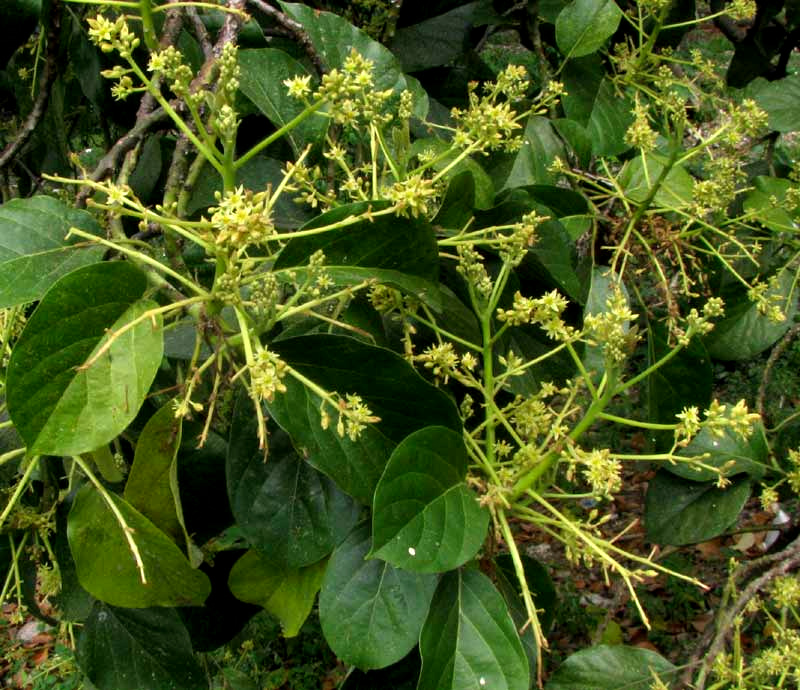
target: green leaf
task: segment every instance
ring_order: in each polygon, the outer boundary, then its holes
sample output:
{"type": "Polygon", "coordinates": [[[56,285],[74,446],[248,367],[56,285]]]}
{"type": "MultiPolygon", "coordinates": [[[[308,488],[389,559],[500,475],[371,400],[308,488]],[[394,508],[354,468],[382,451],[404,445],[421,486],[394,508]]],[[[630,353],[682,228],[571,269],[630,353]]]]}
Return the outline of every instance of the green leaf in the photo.
{"type": "MultiPolygon", "coordinates": [[[[437,287],[439,262],[435,234],[430,224],[423,218],[398,218],[394,216],[379,216],[371,220],[365,219],[316,235],[295,238],[289,241],[277,258],[273,270],[278,271],[307,265],[309,257],[317,251],[324,251],[326,271],[336,283],[351,284],[370,279],[388,284],[415,295],[437,310],[441,309],[437,287]]],[[[319,216],[300,229],[306,231],[336,223],[364,212],[370,206],[376,211],[389,205],[381,202],[359,202],[342,206],[319,216]]]]}
{"type": "Polygon", "coordinates": [[[358,519],[359,507],[328,478],[297,456],[286,433],[281,430],[271,431],[268,459],[265,463],[264,451],[259,449],[252,402],[248,396],[242,394],[237,400],[231,425],[226,466],[228,493],[232,510],[240,529],[251,545],[270,556],[275,568],[295,569],[312,564],[327,556],[340,541],[346,537],[358,519]]]}
{"type": "Polygon", "coordinates": [[[529,690],[529,667],[527,658],[513,621],[502,597],[486,576],[476,570],[460,570],[447,573],[441,580],[431,603],[430,612],[422,630],[419,645],[423,663],[417,690],[462,690],[466,688],[493,688],[501,690],[529,690]]]}
{"type": "Polygon", "coordinates": [[[448,11],[415,24],[398,29],[391,40],[390,49],[401,60],[403,71],[412,72],[448,64],[466,51],[470,32],[474,30],[476,14],[484,2],[468,2],[448,11]]]}
{"type": "Polygon", "coordinates": [[[723,360],[741,360],[748,359],[763,351],[779,340],[790,327],[797,312],[797,297],[794,271],[784,269],[777,277],[776,285],[767,291],[767,298],[785,311],[786,320],[774,322],[768,316],[759,312],[758,305],[743,297],[737,302],[729,302],[726,306],[726,317],[718,323],[704,341],[709,353],[713,358],[723,360]]]}
{"type": "Polygon", "coordinates": [[[797,224],[793,218],[795,209],[790,207],[786,200],[786,193],[795,186],[789,179],[763,176],[758,176],[753,181],[754,188],[744,198],[744,211],[753,214],[755,220],[771,230],[778,232],[789,232],[793,233],[797,231],[797,224]]]}
{"type": "Polygon", "coordinates": [[[92,486],[86,485],[78,492],[68,518],[68,538],[80,584],[94,597],[111,605],[132,608],[144,608],[154,606],[179,606],[202,605],[210,591],[210,583],[206,575],[193,568],[178,547],[150,521],[121,498],[110,494],[111,499],[127,525],[140,555],[146,583],[142,582],[141,573],[121,525],[105,500],[92,486]]]}
{"type": "MultiPolygon", "coordinates": [[[[517,630],[525,630],[520,636],[528,661],[532,681],[537,677],[538,652],[532,628],[528,624],[528,615],[523,601],[511,554],[503,554],[495,558],[495,583],[504,598],[517,630]]],[[[555,618],[556,590],[546,568],[538,561],[524,554],[520,554],[526,581],[534,603],[542,630],[546,634],[550,629],[555,618]]]]}
{"type": "MultiPolygon", "coordinates": [[[[701,459],[704,464],[724,469],[723,476],[730,477],[744,472],[754,479],[761,479],[766,472],[769,452],[763,427],[759,422],[754,432],[746,441],[726,428],[722,437],[714,436],[709,429],[705,428],[684,448],[678,454],[684,456],[694,456],[707,455],[701,459]]],[[[696,469],[684,463],[665,464],[665,469],[678,476],[695,481],[714,481],[719,475],[713,471],[705,469],[696,469]]]]}
{"type": "Polygon", "coordinates": [[[399,355],[386,349],[369,345],[349,337],[323,334],[304,336],[274,342],[269,347],[299,372],[327,390],[341,394],[354,393],[359,395],[381,422],[368,425],[356,441],[338,435],[334,428],[323,430],[320,417],[321,398],[288,375],[284,380],[288,390],[268,404],[270,413],[277,423],[289,433],[298,449],[312,465],[332,478],[340,488],[364,504],[371,505],[374,491],[394,446],[416,429],[438,424],[460,432],[461,424],[457,409],[448,395],[427,382],[399,355]]]}
{"type": "MultiPolygon", "coordinates": [[[[710,357],[701,341],[695,338],[668,361],[647,377],[644,391],[646,395],[647,417],[649,421],[659,423],[676,423],[676,417],[685,407],[696,406],[700,409],[707,408],[711,400],[713,375],[710,357]]],[[[650,366],[672,351],[672,347],[669,342],[666,326],[650,323],[648,331],[647,365],[650,366]]],[[[673,432],[663,432],[663,438],[659,438],[669,448],[673,443],[673,432]]]]}
{"type": "Polygon", "coordinates": [[[53,197],[38,196],[26,199],[14,199],[0,206],[0,309],[41,299],[47,290],[61,277],[80,267],[100,261],[105,251],[104,247],[98,245],[88,246],[85,240],[77,237],[65,238],[71,227],[76,227],[88,233],[99,235],[102,231],[92,216],[85,211],[73,209],[53,197]]]}
{"type": "Polygon", "coordinates": [[[403,74],[399,61],[388,49],[338,15],[313,9],[298,3],[279,2],[286,14],[300,24],[314,47],[329,68],[341,68],[345,60],[353,49],[372,62],[376,90],[392,89],[398,93],[408,88],[414,94],[414,115],[423,119],[428,109],[427,95],[416,80],[403,74]]]}
{"type": "Polygon", "coordinates": [[[792,74],[781,79],[767,82],[761,79],[753,83],[750,91],[758,106],[768,113],[769,119],[769,128],[781,132],[792,132],[800,129],[800,74],[792,74]]]}
{"type": "Polygon", "coordinates": [[[465,483],[469,460],[461,435],[447,428],[431,426],[416,431],[401,442],[392,454],[376,489],[373,507],[373,549],[368,557],[383,559],[398,567],[419,572],[442,572],[456,568],[474,557],[485,539],[489,518],[488,511],[480,507],[474,494],[465,483]]]}
{"type": "Polygon", "coordinates": [[[613,0],[574,0],[559,13],[555,24],[557,45],[562,54],[568,58],[576,58],[590,54],[601,48],[617,29],[623,13],[613,0]]]}
{"type": "Polygon", "coordinates": [[[285,569],[275,563],[271,557],[251,549],[237,561],[229,575],[229,586],[232,593],[240,600],[261,606],[280,621],[284,637],[295,637],[310,613],[322,582],[326,567],[326,561],[322,560],[309,566],[297,569],[285,569]]]}
{"type": "Polygon", "coordinates": [[[654,674],[668,684],[677,676],[678,669],[660,655],[647,649],[617,645],[599,645],[575,653],[569,656],[551,677],[545,686],[545,690],[623,690],[648,690],[653,687],[654,674]]]}
{"type": "Polygon", "coordinates": [[[372,545],[368,524],[362,523],[334,552],[330,559],[321,590],[319,603],[320,621],[325,638],[338,658],[363,670],[385,667],[403,658],[417,643],[436,585],[436,576],[405,571],[377,559],[364,560],[372,545]]]}
{"type": "MultiPolygon", "coordinates": [[[[584,317],[588,315],[600,315],[606,312],[607,308],[606,304],[619,282],[612,276],[609,268],[595,265],[592,269],[590,286],[584,309],[584,317]]],[[[587,344],[584,350],[583,363],[587,371],[594,372],[596,381],[600,379],[605,371],[606,363],[604,349],[601,344],[593,345],[587,344]]],[[[629,301],[627,291],[623,284],[622,289],[628,303],[629,301]]],[[[626,323],[624,330],[629,330],[626,323]]]]}
{"type": "Polygon", "coordinates": [[[11,417],[32,454],[75,455],[93,450],[111,441],[135,418],[161,362],[163,349],[161,316],[143,317],[156,303],[142,298],[147,286],[146,276],[130,264],[123,262],[106,262],[83,267],[63,277],[48,291],[31,317],[13,350],[7,373],[8,406],[11,417]]]}
{"type": "Polygon", "coordinates": [[[123,495],[125,500],[175,541],[188,540],[183,523],[178,485],[176,456],[181,443],[182,417],[175,417],[173,402],[169,401],[152,416],[145,425],[137,441],[133,461],[123,495]]]}
{"type": "Polygon", "coordinates": [[[566,155],[564,145],[548,119],[538,115],[532,115],[527,122],[523,136],[523,144],[520,150],[513,158],[509,170],[502,169],[502,184],[498,184],[499,190],[538,184],[552,184],[557,176],[548,170],[556,156],[564,159],[566,155]]]}
{"type": "MultiPolygon", "coordinates": [[[[625,163],[619,177],[619,182],[628,197],[639,204],[649,197],[653,186],[665,169],[667,159],[657,154],[650,154],[646,158],[640,155],[625,163]]],[[[669,209],[677,209],[689,207],[693,202],[694,179],[681,165],[675,165],[669,171],[661,182],[652,200],[653,204],[669,209]]]]}
{"type": "Polygon", "coordinates": [[[188,634],[175,610],[168,608],[131,609],[114,607],[97,601],[82,630],[77,649],[77,657],[81,668],[97,690],[141,690],[146,687],[161,690],[196,690],[205,685],[205,675],[194,656],[188,634]]]}
{"type": "MultiPolygon", "coordinates": [[[[277,128],[283,127],[305,110],[306,106],[302,101],[289,95],[284,80],[297,76],[306,76],[310,74],[303,65],[281,50],[270,48],[239,51],[240,76],[239,88],[277,128]]],[[[315,113],[298,125],[287,134],[287,138],[297,156],[310,143],[317,142],[323,138],[328,124],[328,118],[315,113]]]]}
{"type": "Polygon", "coordinates": [[[681,545],[703,542],[718,536],[734,524],[750,494],[750,482],[748,476],[735,480],[726,489],[719,489],[712,483],[700,483],[680,478],[662,469],[649,483],[646,497],[645,522],[648,539],[660,544],[681,545]]]}

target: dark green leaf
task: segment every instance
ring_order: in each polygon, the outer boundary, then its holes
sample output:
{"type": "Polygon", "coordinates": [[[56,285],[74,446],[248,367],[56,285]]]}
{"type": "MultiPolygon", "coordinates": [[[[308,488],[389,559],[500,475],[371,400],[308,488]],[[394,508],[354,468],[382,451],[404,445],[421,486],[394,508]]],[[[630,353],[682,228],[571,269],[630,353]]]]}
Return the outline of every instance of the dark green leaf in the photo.
{"type": "Polygon", "coordinates": [[[363,670],[385,667],[403,658],[416,644],[436,586],[436,576],[405,571],[377,559],[364,560],[372,545],[368,524],[362,524],[335,550],[328,564],[320,595],[320,619],[324,635],[335,654],[346,663],[352,664],[363,670]]]}
{"type": "MultiPolygon", "coordinates": [[[[379,216],[371,220],[363,219],[331,231],[290,240],[281,252],[273,266],[276,271],[306,265],[310,256],[318,251],[324,251],[327,271],[336,282],[353,283],[372,278],[416,295],[439,310],[437,282],[438,276],[438,249],[433,229],[427,221],[421,218],[400,218],[393,216],[379,216]]],[[[326,226],[364,212],[368,206],[362,202],[339,207],[316,218],[300,230],[306,231],[326,226]]],[[[376,202],[370,205],[376,212],[388,204],[376,202]]]]}
{"type": "Polygon", "coordinates": [[[166,608],[127,609],[114,607],[97,601],[82,630],[78,645],[77,656],[81,669],[98,690],[141,690],[148,688],[163,690],[196,690],[205,685],[205,676],[193,653],[188,635],[175,610],[166,608]]]}
{"type": "Polygon", "coordinates": [[[81,489],[76,497],[68,518],[68,538],[80,584],[94,597],[112,605],[133,608],[164,606],[202,605],[209,593],[211,584],[204,574],[193,568],[177,546],[148,520],[121,498],[110,494],[110,499],[130,530],[129,535],[136,544],[141,560],[141,570],[137,565],[136,559],[117,516],[94,487],[87,485],[81,489]],[[141,573],[143,569],[146,583],[142,582],[141,573]]]}
{"type": "MultiPolygon", "coordinates": [[[[676,423],[676,417],[685,407],[696,406],[700,409],[707,408],[711,398],[713,376],[710,358],[703,344],[697,339],[693,339],[688,346],[682,349],[665,364],[647,377],[645,389],[648,419],[652,422],[661,423],[676,423]]],[[[651,324],[648,333],[648,352],[647,365],[650,366],[670,352],[672,348],[668,340],[666,328],[659,324],[651,324]]],[[[663,443],[671,445],[673,441],[672,432],[663,432],[670,437],[663,439],[663,443]]]]}
{"type": "Polygon", "coordinates": [[[592,53],[601,48],[616,30],[622,16],[622,12],[613,0],[574,0],[560,12],[556,21],[556,42],[563,55],[568,58],[578,58],[592,53]]]}
{"type": "MultiPolygon", "coordinates": [[[[619,182],[628,197],[639,204],[649,198],[653,186],[663,172],[667,162],[665,158],[654,153],[646,156],[646,167],[647,171],[645,175],[645,159],[640,155],[625,164],[619,176],[619,182]]],[[[675,165],[669,171],[661,182],[651,202],[655,205],[670,209],[678,209],[690,206],[693,202],[694,179],[681,165],[675,165]]]]}
{"type": "Polygon", "coordinates": [[[744,210],[754,215],[754,219],[766,227],[776,232],[796,232],[797,226],[794,220],[795,208],[791,208],[786,200],[786,192],[795,186],[789,179],[760,176],[753,180],[754,188],[745,196],[744,205],[744,210]]]}
{"type": "Polygon", "coordinates": [[[455,405],[447,395],[421,378],[401,356],[383,348],[375,347],[345,336],[309,335],[274,342],[270,347],[299,372],[327,390],[335,391],[342,395],[353,393],[360,395],[373,413],[381,419],[381,423],[368,425],[356,441],[338,436],[334,428],[323,430],[320,417],[321,399],[299,382],[286,377],[287,392],[278,396],[268,405],[271,415],[292,437],[295,444],[312,465],[329,476],[345,491],[364,504],[371,504],[374,490],[395,445],[415,430],[430,425],[442,425],[460,432],[460,419],[455,405]]]}
{"type": "MultiPolygon", "coordinates": [[[[302,101],[289,95],[284,80],[297,76],[305,76],[309,74],[305,67],[283,51],[271,48],[257,49],[239,51],[239,64],[241,72],[239,82],[241,90],[277,128],[283,127],[307,108],[302,101]]],[[[324,136],[328,123],[328,119],[315,113],[290,131],[286,136],[297,156],[307,144],[318,141],[324,136]]]]}
{"type": "MultiPolygon", "coordinates": [[[[504,554],[495,558],[495,579],[496,585],[506,602],[517,630],[525,630],[520,636],[528,661],[532,687],[537,675],[538,652],[533,631],[528,622],[528,614],[521,593],[511,555],[504,554]]],[[[556,601],[556,590],[546,569],[542,564],[525,554],[520,554],[526,581],[532,597],[543,633],[547,634],[554,620],[556,601]]]]}
{"type": "Polygon", "coordinates": [[[590,55],[582,58],[569,60],[563,67],[562,78],[567,92],[562,99],[564,110],[568,118],[584,126],[588,126],[591,118],[605,73],[602,57],[598,55],[590,55]]]}
{"type": "Polygon", "coordinates": [[[714,483],[701,483],[680,478],[662,469],[649,483],[646,499],[645,518],[648,539],[660,544],[679,545],[698,543],[711,539],[721,534],[734,524],[750,493],[750,481],[747,477],[734,480],[731,485],[724,489],[717,488],[714,483]]]}
{"type": "Polygon", "coordinates": [[[548,119],[538,115],[532,115],[528,121],[523,136],[523,144],[521,149],[513,158],[510,168],[507,172],[503,169],[503,181],[497,188],[505,189],[538,184],[550,184],[554,182],[556,177],[549,169],[556,156],[564,159],[566,154],[563,143],[548,119]]]}
{"type": "Polygon", "coordinates": [[[422,119],[427,112],[427,95],[416,80],[403,74],[399,61],[389,50],[338,15],[317,10],[300,4],[279,2],[285,13],[300,24],[311,42],[329,68],[341,68],[345,60],[353,49],[374,64],[373,72],[375,81],[375,88],[381,90],[392,89],[398,92],[408,88],[414,95],[414,114],[422,119]]]}
{"type": "Polygon", "coordinates": [[[463,53],[468,46],[469,33],[473,30],[476,12],[484,2],[468,2],[449,11],[416,24],[399,29],[395,34],[389,47],[399,59],[405,72],[412,72],[447,64],[463,53]]]}
{"type": "Polygon", "coordinates": [[[285,637],[295,637],[310,613],[321,585],[327,563],[323,560],[303,568],[295,569],[284,569],[270,557],[251,549],[238,561],[230,572],[229,585],[231,591],[239,600],[259,605],[279,620],[285,637]]]}
{"type": "Polygon", "coordinates": [[[800,75],[793,74],[781,79],[769,82],[761,80],[753,84],[752,93],[758,106],[767,112],[769,119],[769,127],[780,132],[792,132],[800,129],[800,75]]]}
{"type": "Polygon", "coordinates": [[[105,251],[104,247],[97,245],[89,246],[85,240],[76,236],[66,239],[67,234],[72,226],[92,234],[100,234],[100,229],[95,220],[87,212],[70,208],[62,202],[46,195],[25,199],[14,199],[0,206],[0,309],[41,299],[47,290],[61,277],[82,266],[100,261],[105,251]]]}
{"type": "Polygon", "coordinates": [[[182,417],[175,417],[173,402],[169,401],[148,420],[137,441],[134,458],[125,487],[124,496],[126,501],[177,542],[188,539],[183,522],[178,488],[176,455],[181,441],[182,417]]]}
{"type": "Polygon", "coordinates": [[[768,348],[783,336],[789,328],[797,311],[797,296],[794,271],[784,269],[777,277],[777,283],[767,291],[767,298],[771,300],[775,297],[779,299],[772,303],[784,310],[786,319],[782,321],[773,321],[768,315],[760,313],[757,305],[744,297],[736,303],[727,303],[725,318],[716,324],[714,329],[705,339],[705,344],[712,358],[723,360],[741,360],[748,359],[768,348]]]}
{"type": "Polygon", "coordinates": [[[49,290],[31,317],[12,352],[7,375],[8,405],[11,417],[32,454],[75,455],[93,450],[111,441],[135,418],[161,362],[163,346],[160,316],[141,318],[157,304],[142,298],[147,286],[146,276],[126,262],[110,262],[86,266],[63,277],[49,290]]]}
{"type": "Polygon", "coordinates": [[[257,432],[251,400],[242,394],[237,400],[231,425],[227,462],[227,481],[230,503],[238,525],[252,546],[269,555],[275,567],[294,569],[312,564],[327,556],[350,531],[358,519],[359,507],[329,479],[297,456],[285,432],[277,430],[271,432],[268,460],[258,446],[257,432]]]}
{"type": "Polygon", "coordinates": [[[623,690],[648,690],[653,687],[654,674],[668,684],[677,676],[678,669],[660,655],[648,649],[622,646],[599,645],[575,653],[568,657],[545,685],[545,690],[623,690]]]}
{"type": "Polygon", "coordinates": [[[416,431],[401,442],[392,454],[376,489],[373,507],[373,550],[370,555],[387,561],[398,567],[420,572],[441,572],[456,568],[474,557],[484,541],[489,521],[489,512],[479,506],[477,498],[465,483],[469,460],[461,435],[447,428],[431,426],[416,431]]]}
{"type": "Polygon", "coordinates": [[[460,570],[447,573],[439,583],[420,637],[422,668],[417,690],[463,690],[467,688],[494,688],[502,690],[529,690],[529,667],[525,652],[504,600],[486,576],[476,570],[460,570]]]}
{"type": "MultiPolygon", "coordinates": [[[[730,477],[744,472],[754,479],[761,479],[766,472],[769,451],[763,427],[759,422],[750,438],[745,440],[726,429],[721,437],[714,436],[708,428],[704,428],[679,454],[685,456],[702,456],[701,461],[706,465],[718,468],[725,468],[722,475],[730,477]]],[[[698,469],[684,463],[666,464],[665,469],[678,476],[695,481],[708,481],[716,479],[719,475],[712,470],[698,469]]]]}

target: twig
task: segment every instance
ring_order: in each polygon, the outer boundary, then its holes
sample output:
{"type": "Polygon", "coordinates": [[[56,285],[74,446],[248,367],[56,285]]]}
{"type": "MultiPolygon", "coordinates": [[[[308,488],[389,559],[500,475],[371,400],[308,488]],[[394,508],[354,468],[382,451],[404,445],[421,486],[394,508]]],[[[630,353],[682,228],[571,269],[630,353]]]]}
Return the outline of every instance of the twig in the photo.
{"type": "Polygon", "coordinates": [[[797,324],[790,328],[776,346],[772,350],[764,368],[758,392],[756,408],[759,415],[764,419],[765,417],[764,405],[766,396],[766,390],[772,370],[777,361],[786,349],[790,343],[800,332],[800,324],[797,324]]]}
{"type": "Polygon", "coordinates": [[[278,24],[289,32],[297,43],[301,46],[312,63],[318,75],[322,77],[328,70],[316,50],[308,34],[300,23],[292,19],[276,8],[268,4],[263,0],[247,0],[251,5],[275,20],[278,24]]]}
{"type": "Polygon", "coordinates": [[[694,668],[700,667],[694,690],[704,690],[708,672],[717,656],[722,652],[737,618],[746,607],[748,603],[774,579],[800,566],[800,536],[781,551],[747,565],[737,575],[737,580],[757,567],[772,564],[770,568],[757,577],[751,580],[733,604],[724,610],[716,627],[710,628],[698,646],[697,651],[688,665],[683,680],[683,686],[688,687],[694,668]]]}
{"type": "Polygon", "coordinates": [[[4,169],[28,141],[36,129],[46,110],[49,100],[51,87],[58,73],[59,65],[58,57],[62,10],[61,0],[52,0],[50,8],[46,39],[47,45],[45,63],[39,85],[39,91],[33,106],[15,139],[8,144],[0,155],[0,170],[4,169]]]}
{"type": "Polygon", "coordinates": [[[199,15],[195,7],[187,7],[186,12],[206,61],[213,58],[213,47],[208,32],[199,15]]]}

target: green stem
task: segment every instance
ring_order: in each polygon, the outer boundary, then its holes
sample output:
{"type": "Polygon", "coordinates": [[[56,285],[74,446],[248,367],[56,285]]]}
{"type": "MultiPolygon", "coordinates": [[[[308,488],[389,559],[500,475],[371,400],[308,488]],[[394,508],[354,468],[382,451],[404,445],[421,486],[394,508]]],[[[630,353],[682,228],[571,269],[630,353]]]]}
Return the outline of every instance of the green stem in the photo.
{"type": "Polygon", "coordinates": [[[31,476],[38,465],[39,457],[38,455],[31,459],[22,477],[17,484],[14,491],[5,508],[0,516],[0,530],[22,495],[30,480],[31,476]]]}
{"type": "Polygon", "coordinates": [[[305,109],[293,119],[257,144],[235,161],[234,168],[237,169],[241,167],[265,148],[279,139],[304,121],[323,106],[328,101],[324,100],[320,100],[305,109]]]}
{"type": "MultiPolygon", "coordinates": [[[[580,421],[569,434],[568,438],[573,441],[580,437],[595,421],[617,392],[615,386],[616,372],[612,371],[601,396],[594,400],[580,421]]],[[[509,501],[513,503],[534,485],[559,457],[557,452],[551,451],[526,474],[519,479],[510,492],[509,501]]]]}
{"type": "Polygon", "coordinates": [[[152,4],[151,0],[140,0],[139,5],[139,10],[141,18],[145,44],[148,50],[152,53],[159,51],[159,45],[152,14],[152,4]]]}

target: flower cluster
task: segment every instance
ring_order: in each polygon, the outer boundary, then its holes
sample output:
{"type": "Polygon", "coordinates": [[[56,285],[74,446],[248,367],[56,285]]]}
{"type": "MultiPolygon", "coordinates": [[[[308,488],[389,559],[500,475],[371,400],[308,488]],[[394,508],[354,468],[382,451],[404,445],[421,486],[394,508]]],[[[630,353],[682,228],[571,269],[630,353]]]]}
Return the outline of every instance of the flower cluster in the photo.
{"type": "MultiPolygon", "coordinates": [[[[343,398],[339,398],[336,407],[338,415],[336,430],[340,437],[346,436],[353,442],[357,441],[367,424],[373,424],[379,422],[380,418],[374,415],[358,394],[346,394],[343,398]]],[[[327,429],[330,423],[330,417],[327,411],[328,401],[323,401],[320,407],[321,424],[323,429],[327,429]]]]}
{"type": "Polygon", "coordinates": [[[424,367],[431,370],[435,377],[437,382],[442,381],[446,384],[449,380],[449,377],[455,373],[459,362],[459,358],[451,342],[446,342],[436,345],[430,346],[421,354],[416,356],[415,359],[423,363],[424,367]]]}
{"type": "Polygon", "coordinates": [[[471,246],[463,244],[459,244],[457,249],[459,260],[457,266],[457,270],[464,278],[470,286],[474,287],[478,294],[484,298],[488,298],[492,291],[493,285],[485,266],[481,254],[471,246]]]}
{"type": "Polygon", "coordinates": [[[512,325],[533,324],[540,326],[550,339],[566,341],[575,336],[575,329],[564,322],[562,315],[568,304],[567,300],[555,290],[536,298],[525,297],[519,292],[515,293],[512,308],[508,310],[498,309],[497,316],[498,320],[512,325]]]}
{"type": "Polygon", "coordinates": [[[677,337],[678,343],[683,346],[687,346],[694,335],[703,335],[713,330],[714,325],[712,319],[721,317],[724,313],[724,303],[722,299],[717,297],[712,297],[703,305],[702,314],[696,308],[692,308],[685,319],[686,328],[682,328],[675,325],[671,330],[677,337]]]}
{"type": "Polygon", "coordinates": [[[752,434],[756,425],[761,419],[759,414],[750,412],[745,401],[740,399],[732,408],[724,404],[720,404],[717,400],[713,400],[708,408],[704,413],[703,427],[708,428],[711,434],[718,437],[723,437],[729,430],[735,435],[743,439],[749,438],[752,434]]]}
{"type": "Polygon", "coordinates": [[[271,194],[269,189],[261,192],[246,190],[241,186],[233,191],[224,194],[217,193],[218,204],[210,217],[216,233],[212,240],[219,246],[228,248],[233,251],[242,250],[251,245],[263,245],[275,234],[275,228],[271,219],[271,194]]]}
{"type": "Polygon", "coordinates": [[[399,215],[417,217],[421,215],[425,215],[429,212],[431,203],[437,196],[438,192],[432,180],[424,177],[421,173],[393,184],[390,188],[384,190],[383,194],[385,198],[393,202],[399,215]]]}
{"type": "Polygon", "coordinates": [[[287,389],[283,381],[288,371],[288,366],[277,354],[260,347],[255,353],[249,367],[249,371],[251,387],[251,394],[256,401],[265,400],[269,402],[273,400],[276,393],[285,393],[287,389]]]}
{"type": "MultiPolygon", "coordinates": [[[[379,90],[375,88],[373,69],[374,63],[361,55],[353,48],[340,69],[334,69],[324,75],[315,94],[316,99],[329,102],[328,114],[337,124],[357,129],[365,123],[385,123],[392,119],[392,115],[385,113],[386,105],[393,93],[393,89],[379,90]]],[[[304,100],[308,93],[308,81],[303,77],[296,77],[288,83],[289,93],[304,100]]]]}
{"type": "Polygon", "coordinates": [[[510,234],[503,237],[503,243],[499,251],[500,256],[503,261],[511,266],[518,266],[524,258],[528,250],[537,241],[537,228],[544,222],[548,220],[549,216],[539,216],[535,210],[523,216],[521,222],[514,225],[510,234]]]}
{"type": "Polygon", "coordinates": [[[134,49],[140,45],[140,40],[129,28],[123,17],[118,17],[113,21],[100,14],[95,17],[87,19],[89,27],[88,35],[90,40],[105,53],[116,51],[124,58],[130,58],[134,49]]]}
{"type": "Polygon", "coordinates": [[[657,132],[650,126],[648,111],[647,107],[640,103],[637,97],[633,111],[634,119],[627,131],[625,135],[625,142],[631,146],[635,147],[646,153],[655,149],[658,136],[657,132]]]}
{"type": "Polygon", "coordinates": [[[759,280],[753,281],[748,291],[748,298],[757,305],[759,313],[767,316],[769,320],[779,324],[787,319],[784,311],[781,307],[785,299],[782,293],[779,283],[778,276],[774,274],[767,283],[759,280]]]}
{"type": "Polygon", "coordinates": [[[470,84],[469,105],[467,109],[452,108],[451,113],[452,117],[458,124],[458,128],[453,138],[453,142],[457,147],[470,148],[482,152],[497,150],[512,152],[519,150],[522,144],[522,138],[514,135],[522,127],[517,120],[517,114],[507,101],[497,102],[496,96],[492,95],[481,97],[476,93],[477,83],[470,84]]]}
{"type": "Polygon", "coordinates": [[[601,345],[607,361],[617,365],[623,363],[638,338],[636,330],[630,327],[630,322],[635,318],[635,314],[630,310],[627,300],[621,289],[616,289],[606,298],[605,310],[598,314],[587,314],[584,318],[584,332],[590,345],[601,345]]]}

